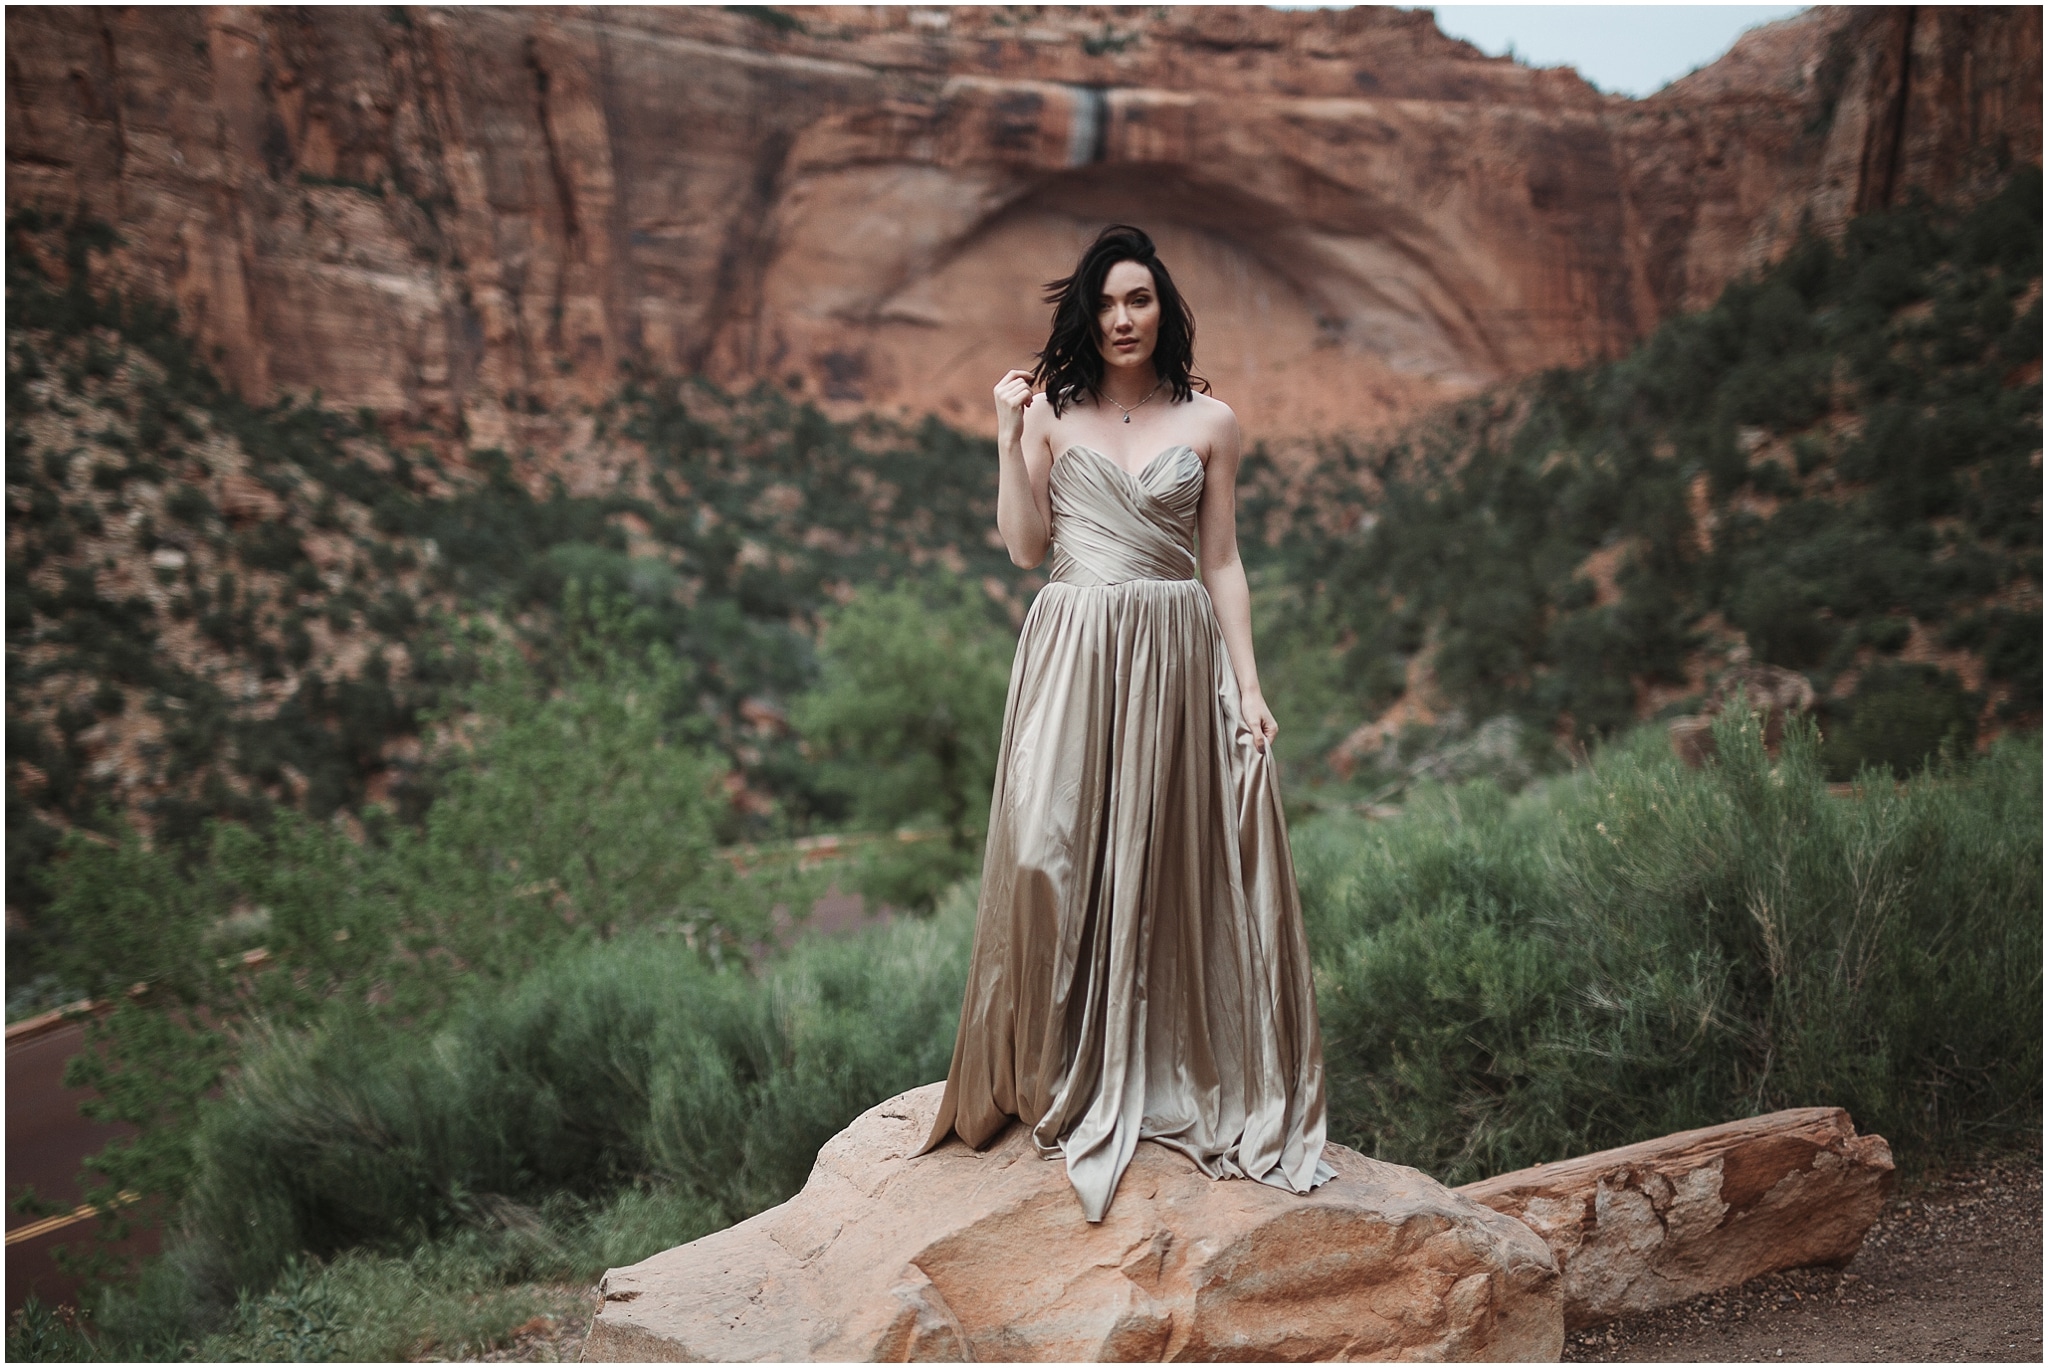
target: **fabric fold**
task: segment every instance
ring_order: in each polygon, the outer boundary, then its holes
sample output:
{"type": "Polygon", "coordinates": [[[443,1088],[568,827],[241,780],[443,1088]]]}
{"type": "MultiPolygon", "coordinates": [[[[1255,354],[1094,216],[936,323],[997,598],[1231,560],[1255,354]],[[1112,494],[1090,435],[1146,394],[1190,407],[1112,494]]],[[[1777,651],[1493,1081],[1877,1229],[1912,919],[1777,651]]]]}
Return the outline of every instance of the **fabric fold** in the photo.
{"type": "Polygon", "coordinates": [[[1192,447],[1168,447],[1135,476],[1087,447],[1071,446],[1053,462],[1052,581],[1036,597],[1021,632],[1005,712],[971,964],[947,1087],[925,1151],[952,1135],[985,1148],[1015,1119],[1030,1127],[1040,1154],[1063,1159],[1087,1220],[1101,1220],[1140,1139],[1180,1151],[1212,1178],[1247,1177],[1299,1192],[1326,1180],[1324,1083],[1311,973],[1274,760],[1257,746],[1241,714],[1234,675],[1208,593],[1195,577],[1194,533],[1205,469],[1192,447]]]}

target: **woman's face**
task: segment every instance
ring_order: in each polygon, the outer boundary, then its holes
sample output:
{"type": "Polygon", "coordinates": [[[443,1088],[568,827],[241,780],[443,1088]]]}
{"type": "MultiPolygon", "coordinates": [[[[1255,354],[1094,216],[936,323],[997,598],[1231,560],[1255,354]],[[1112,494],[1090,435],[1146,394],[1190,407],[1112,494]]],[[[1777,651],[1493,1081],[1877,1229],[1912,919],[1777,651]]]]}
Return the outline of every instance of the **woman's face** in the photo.
{"type": "Polygon", "coordinates": [[[1106,274],[1097,307],[1098,344],[1107,366],[1130,369],[1149,365],[1157,341],[1161,311],[1151,270],[1139,262],[1126,260],[1115,263],[1106,274]]]}

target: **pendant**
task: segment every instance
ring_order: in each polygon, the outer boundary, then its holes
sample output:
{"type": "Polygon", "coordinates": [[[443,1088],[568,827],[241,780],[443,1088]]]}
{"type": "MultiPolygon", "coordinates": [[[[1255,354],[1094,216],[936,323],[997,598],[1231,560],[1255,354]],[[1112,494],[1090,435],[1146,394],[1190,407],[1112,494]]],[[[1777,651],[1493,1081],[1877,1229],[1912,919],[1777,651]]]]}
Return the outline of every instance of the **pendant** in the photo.
{"type": "Polygon", "coordinates": [[[1123,423],[1128,424],[1131,420],[1130,414],[1126,413],[1122,418],[1123,423]]]}

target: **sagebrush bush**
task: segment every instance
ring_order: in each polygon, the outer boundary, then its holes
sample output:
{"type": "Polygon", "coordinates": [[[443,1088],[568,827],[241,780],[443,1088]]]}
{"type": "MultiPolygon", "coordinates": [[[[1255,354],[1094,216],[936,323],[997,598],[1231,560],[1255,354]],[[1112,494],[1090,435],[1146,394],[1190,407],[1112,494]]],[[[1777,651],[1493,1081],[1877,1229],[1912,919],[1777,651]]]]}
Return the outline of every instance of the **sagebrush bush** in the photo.
{"type": "Polygon", "coordinates": [[[971,903],[964,893],[930,922],[902,922],[854,941],[808,940],[758,980],[737,970],[714,971],[677,935],[642,930],[554,958],[506,994],[481,994],[428,1035],[358,1012],[336,1012],[308,1030],[267,1033],[253,1043],[223,1105],[210,1109],[195,1146],[198,1174],[184,1205],[185,1263],[197,1285],[218,1298],[239,1287],[264,1288],[297,1253],[329,1257],[356,1245],[391,1253],[565,1194],[593,1201],[653,1180],[728,1224],[784,1199],[800,1186],[822,1143],[875,1101],[944,1074],[964,980],[971,903]]]}
{"type": "Polygon", "coordinates": [[[1332,1135],[1453,1182],[1777,1107],[1835,1103],[1909,1153],[2032,1124],[2040,1095],[2040,750],[2037,738],[2001,738],[1983,759],[1935,768],[1900,786],[1870,770],[1853,798],[1830,794],[1811,725],[1791,729],[1774,764],[1750,720],[1717,722],[1721,759],[1696,773],[1677,762],[1657,729],[1642,729],[1586,770],[1510,798],[1485,781],[1425,794],[1393,823],[1321,822],[1298,842],[1333,1092],[1332,1135]]]}

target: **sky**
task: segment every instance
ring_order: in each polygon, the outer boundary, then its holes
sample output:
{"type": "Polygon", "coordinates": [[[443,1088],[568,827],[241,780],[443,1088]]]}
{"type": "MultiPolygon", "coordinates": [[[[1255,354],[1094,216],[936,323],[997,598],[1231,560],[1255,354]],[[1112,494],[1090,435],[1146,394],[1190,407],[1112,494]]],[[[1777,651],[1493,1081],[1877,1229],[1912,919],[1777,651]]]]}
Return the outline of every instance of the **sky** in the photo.
{"type": "Polygon", "coordinates": [[[1805,6],[1724,5],[1446,5],[1403,7],[1432,9],[1443,33],[1469,41],[1491,56],[1512,55],[1531,66],[1569,65],[1602,91],[1640,98],[1722,55],[1743,30],[1802,12],[1805,6]]]}

